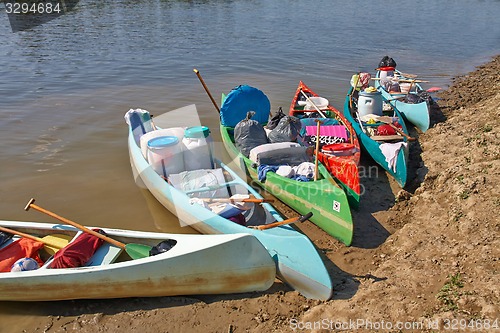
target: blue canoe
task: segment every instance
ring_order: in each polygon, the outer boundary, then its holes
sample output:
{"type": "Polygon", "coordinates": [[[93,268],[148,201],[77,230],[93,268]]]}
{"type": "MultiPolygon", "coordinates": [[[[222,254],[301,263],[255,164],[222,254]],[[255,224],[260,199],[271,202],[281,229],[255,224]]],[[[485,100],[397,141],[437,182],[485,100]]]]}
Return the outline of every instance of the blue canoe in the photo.
{"type": "MultiPolygon", "coordinates": [[[[423,101],[414,104],[405,102],[404,99],[406,94],[397,93],[391,94],[380,84],[380,80],[376,80],[374,84],[378,91],[380,91],[385,102],[389,103],[402,114],[403,118],[423,132],[427,131],[430,125],[429,105],[427,101],[423,101]]],[[[422,91],[423,89],[414,79],[412,86],[416,90],[408,93],[412,94],[416,94],[416,91],[422,91]]],[[[402,73],[398,71],[395,71],[399,76],[401,80],[405,80],[412,81],[412,79],[404,77],[402,73]]],[[[380,78],[380,71],[377,71],[377,78],[380,78]]]]}
{"type": "MultiPolygon", "coordinates": [[[[230,189],[230,194],[245,192],[262,199],[260,195],[225,164],[214,159],[216,168],[222,169],[225,174],[224,182],[215,186],[201,187],[187,191],[182,191],[169,184],[151,166],[142,153],[140,145],[140,137],[151,129],[149,112],[139,112],[130,110],[128,114],[129,131],[128,144],[131,164],[135,180],[140,186],[144,185],[164,207],[178,217],[180,223],[187,225],[204,234],[222,234],[245,233],[253,235],[262,243],[276,263],[277,277],[309,299],[327,300],[331,298],[333,292],[331,279],[323,261],[313,243],[302,233],[290,225],[284,225],[264,230],[253,229],[238,224],[220,216],[198,204],[194,204],[190,201],[194,195],[223,188],[230,189]]],[[[251,224],[264,224],[283,220],[282,216],[268,203],[256,204],[245,219],[250,223],[249,219],[253,220],[251,224]]],[[[242,253],[234,253],[235,256],[248,254],[242,253]]]]}
{"type": "MultiPolygon", "coordinates": [[[[351,98],[353,91],[353,87],[351,87],[346,97],[343,110],[343,113],[345,117],[352,125],[357,135],[363,149],[383,168],[394,178],[401,187],[406,186],[407,176],[407,168],[409,151],[406,137],[399,137],[400,141],[407,143],[399,151],[395,160],[395,168],[391,167],[381,149],[381,145],[387,142],[380,140],[376,140],[365,132],[369,125],[365,124],[355,117],[356,113],[356,103],[351,98]]],[[[398,122],[401,124],[403,132],[408,135],[407,128],[402,120],[398,122]]],[[[401,119],[401,114],[395,109],[393,116],[401,119]]]]}

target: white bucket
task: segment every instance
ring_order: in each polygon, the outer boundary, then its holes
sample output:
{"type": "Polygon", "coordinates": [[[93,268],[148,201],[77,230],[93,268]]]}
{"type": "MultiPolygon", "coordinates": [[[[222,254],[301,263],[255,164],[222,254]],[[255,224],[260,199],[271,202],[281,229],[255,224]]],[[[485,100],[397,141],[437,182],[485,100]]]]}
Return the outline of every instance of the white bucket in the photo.
{"type": "Polygon", "coordinates": [[[315,104],[317,108],[321,109],[325,109],[327,108],[329,103],[328,99],[321,97],[309,97],[309,100],[306,100],[306,103],[304,107],[304,110],[307,110],[316,111],[316,108],[314,107],[315,104]],[[311,103],[314,103],[314,105],[313,104],[311,103]]]}
{"type": "Polygon", "coordinates": [[[214,166],[212,157],[213,143],[208,127],[204,126],[187,127],[184,133],[184,137],[182,140],[185,149],[183,155],[186,170],[213,169],[214,166]]]}
{"type": "Polygon", "coordinates": [[[382,116],[382,112],[383,104],[382,95],[380,91],[372,92],[363,91],[359,93],[358,104],[358,111],[360,116],[371,114],[382,116]]]}
{"type": "Polygon", "coordinates": [[[171,174],[176,174],[184,171],[184,163],[181,144],[178,138],[174,136],[162,136],[151,139],[147,144],[148,148],[147,159],[155,171],[160,175],[167,177],[171,174]]]}
{"type": "Polygon", "coordinates": [[[408,93],[409,93],[411,86],[411,84],[410,83],[402,82],[403,83],[399,83],[401,93],[407,94],[408,93]]]}
{"type": "Polygon", "coordinates": [[[174,128],[168,128],[155,130],[145,133],[140,139],[140,143],[141,151],[144,157],[147,158],[148,146],[148,142],[152,139],[157,137],[166,136],[173,136],[177,137],[180,142],[184,138],[184,132],[185,128],[181,127],[176,127],[174,128]]]}

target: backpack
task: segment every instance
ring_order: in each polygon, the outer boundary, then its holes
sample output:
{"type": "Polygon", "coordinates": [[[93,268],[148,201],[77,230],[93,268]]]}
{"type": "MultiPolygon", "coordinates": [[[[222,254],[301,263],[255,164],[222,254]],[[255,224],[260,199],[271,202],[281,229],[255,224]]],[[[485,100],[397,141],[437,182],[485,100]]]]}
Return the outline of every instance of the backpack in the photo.
{"type": "Polygon", "coordinates": [[[391,67],[396,68],[397,65],[395,61],[390,57],[386,55],[382,59],[379,63],[379,66],[377,67],[391,67]]]}

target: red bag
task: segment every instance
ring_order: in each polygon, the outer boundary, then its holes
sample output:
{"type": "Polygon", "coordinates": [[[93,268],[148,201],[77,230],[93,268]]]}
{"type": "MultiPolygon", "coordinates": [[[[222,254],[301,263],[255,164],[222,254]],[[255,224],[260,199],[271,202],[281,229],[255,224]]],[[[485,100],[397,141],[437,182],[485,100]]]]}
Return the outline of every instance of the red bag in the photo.
{"type": "MultiPolygon", "coordinates": [[[[95,252],[102,244],[104,242],[102,239],[90,234],[82,233],[78,238],[56,253],[52,262],[50,263],[49,268],[69,268],[80,267],[84,265],[88,262],[95,252]]],[[[101,229],[93,229],[93,231],[104,233],[101,229]]]]}
{"type": "Polygon", "coordinates": [[[384,124],[377,127],[377,135],[385,136],[392,135],[396,135],[396,130],[388,124],[384,124]]]}
{"type": "Polygon", "coordinates": [[[43,261],[39,258],[38,251],[45,245],[41,242],[40,242],[25,238],[21,238],[8,245],[0,250],[0,272],[10,272],[13,264],[18,260],[22,258],[27,257],[31,258],[37,261],[39,265],[43,265],[43,261]]]}

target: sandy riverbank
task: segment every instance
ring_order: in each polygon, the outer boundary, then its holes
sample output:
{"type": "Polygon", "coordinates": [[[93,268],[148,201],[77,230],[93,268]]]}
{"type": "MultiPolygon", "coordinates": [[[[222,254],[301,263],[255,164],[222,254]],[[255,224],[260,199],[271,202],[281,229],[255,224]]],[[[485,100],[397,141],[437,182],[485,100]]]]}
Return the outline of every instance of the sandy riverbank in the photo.
{"type": "MultiPolygon", "coordinates": [[[[423,323],[423,327],[415,326],[414,331],[437,331],[432,325],[456,324],[461,328],[461,319],[474,320],[472,328],[496,323],[500,330],[500,291],[499,287],[500,223],[496,213],[500,208],[500,196],[498,190],[500,170],[499,154],[500,84],[497,76],[500,71],[500,56],[466,76],[456,78],[449,89],[436,95],[440,98],[432,110],[433,127],[424,134],[412,132],[420,140],[411,147],[412,160],[409,173],[414,176],[404,193],[380,170],[361,179],[366,190],[359,210],[352,213],[356,227],[353,246],[347,247],[336,241],[311,224],[301,226],[323,253],[334,284],[335,294],[329,302],[309,301],[279,282],[266,292],[238,295],[128,299],[97,301],[76,301],[20,304],[14,302],[10,312],[14,314],[38,313],[29,320],[14,324],[24,332],[239,332],[289,332],[296,327],[301,331],[326,332],[338,325],[356,322],[355,326],[345,326],[345,332],[376,331],[377,325],[380,330],[397,332],[397,322],[407,325],[423,323]]],[[[10,332],[8,323],[1,323],[0,332],[10,332]]],[[[365,157],[362,162],[367,166],[374,162],[365,157]]]]}

